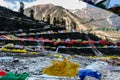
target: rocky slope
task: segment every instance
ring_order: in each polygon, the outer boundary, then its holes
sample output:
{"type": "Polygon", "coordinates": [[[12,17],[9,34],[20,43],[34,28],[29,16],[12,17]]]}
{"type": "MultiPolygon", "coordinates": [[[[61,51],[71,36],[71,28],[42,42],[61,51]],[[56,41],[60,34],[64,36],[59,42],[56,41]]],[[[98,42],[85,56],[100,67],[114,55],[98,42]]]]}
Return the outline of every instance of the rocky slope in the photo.
{"type": "Polygon", "coordinates": [[[105,10],[98,8],[92,8],[89,7],[85,8],[81,10],[71,11],[78,16],[78,17],[83,19],[86,23],[84,24],[93,24],[94,26],[101,27],[115,28],[119,29],[120,27],[120,23],[119,23],[120,21],[120,17],[117,15],[106,10],[105,10]]]}
{"type": "MultiPolygon", "coordinates": [[[[71,22],[75,22],[78,28],[78,29],[82,29],[84,30],[88,28],[88,27],[90,28],[92,28],[88,26],[99,27],[115,28],[119,29],[120,27],[120,17],[117,15],[106,10],[101,9],[99,8],[87,7],[80,10],[79,9],[75,10],[69,10],[62,8],[64,7],[54,5],[52,4],[43,4],[39,5],[36,5],[32,7],[28,8],[25,10],[25,14],[28,16],[30,16],[30,13],[29,13],[32,8],[35,12],[34,15],[35,19],[42,20],[44,18],[46,20],[49,13],[51,17],[51,23],[53,23],[53,18],[56,17],[60,18],[61,20],[62,18],[66,19],[66,24],[70,26],[71,24],[71,22]]],[[[72,27],[74,27],[73,25],[72,27]]]]}
{"type": "MultiPolygon", "coordinates": [[[[77,9],[78,10],[70,10],[64,9],[64,8],[60,6],[56,6],[52,4],[41,4],[43,5],[38,5],[28,8],[25,10],[25,14],[28,16],[30,16],[30,13],[29,13],[31,9],[33,9],[35,13],[34,14],[35,19],[42,20],[44,17],[46,21],[46,19],[48,14],[50,14],[51,18],[51,23],[53,23],[53,18],[56,17],[62,18],[66,19],[66,24],[69,29],[75,27],[70,25],[70,24],[73,20],[77,25],[77,30],[88,30],[92,29],[95,30],[95,28],[107,28],[112,29],[110,28],[119,29],[120,27],[120,17],[115,14],[105,10],[98,8],[93,8],[88,7],[81,10],[77,9]]],[[[115,39],[110,37],[112,37],[117,34],[111,35],[114,33],[108,34],[106,33],[108,32],[100,31],[95,31],[91,33],[96,33],[97,37],[99,33],[100,35],[101,33],[100,37],[105,39],[106,34],[107,36],[111,36],[109,37],[113,40],[115,39]]],[[[117,38],[118,40],[118,35],[117,38]]]]}
{"type": "Polygon", "coordinates": [[[85,8],[81,10],[77,9],[78,10],[69,10],[71,11],[75,14],[85,22],[84,24],[91,24],[97,27],[97,28],[101,28],[112,29],[110,30],[105,30],[97,31],[95,30],[91,32],[94,34],[95,34],[100,37],[104,39],[105,39],[105,36],[109,36],[109,38],[115,41],[118,40],[119,35],[120,31],[117,30],[116,32],[116,29],[120,29],[120,22],[119,24],[120,20],[120,17],[117,15],[113,13],[106,10],[105,10],[98,8],[86,7],[88,8],[85,8]],[[115,30],[112,30],[113,29],[115,30]]]}

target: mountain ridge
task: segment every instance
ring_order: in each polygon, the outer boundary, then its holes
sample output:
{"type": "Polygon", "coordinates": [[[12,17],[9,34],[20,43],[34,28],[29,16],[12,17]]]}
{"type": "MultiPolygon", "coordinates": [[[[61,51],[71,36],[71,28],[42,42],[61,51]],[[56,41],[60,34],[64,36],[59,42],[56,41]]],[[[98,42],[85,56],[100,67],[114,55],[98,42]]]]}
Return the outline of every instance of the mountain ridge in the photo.
{"type": "Polygon", "coordinates": [[[83,22],[80,18],[75,15],[67,9],[63,8],[62,6],[58,6],[51,4],[43,4],[45,5],[41,4],[43,5],[38,5],[31,7],[25,9],[25,15],[30,16],[30,15],[29,11],[33,9],[34,11],[34,15],[35,19],[40,20],[42,20],[44,17],[46,21],[47,18],[47,14],[48,16],[50,13],[51,19],[51,25],[53,22],[53,18],[56,17],[60,18],[60,19],[64,18],[62,19],[66,19],[66,25],[68,25],[68,28],[71,24],[71,22],[75,22],[75,24],[76,24],[78,29],[81,30],[81,29],[85,30],[89,27],[86,25],[82,24],[83,22]]]}
{"type": "Polygon", "coordinates": [[[83,9],[72,12],[75,14],[80,18],[82,18],[85,22],[89,22],[89,23],[99,27],[101,26],[102,27],[106,27],[120,29],[120,22],[119,24],[120,20],[120,17],[117,15],[109,11],[104,10],[99,8],[95,8],[87,7],[88,8],[83,8],[83,9]],[[90,21],[91,20],[93,21],[90,21]]]}

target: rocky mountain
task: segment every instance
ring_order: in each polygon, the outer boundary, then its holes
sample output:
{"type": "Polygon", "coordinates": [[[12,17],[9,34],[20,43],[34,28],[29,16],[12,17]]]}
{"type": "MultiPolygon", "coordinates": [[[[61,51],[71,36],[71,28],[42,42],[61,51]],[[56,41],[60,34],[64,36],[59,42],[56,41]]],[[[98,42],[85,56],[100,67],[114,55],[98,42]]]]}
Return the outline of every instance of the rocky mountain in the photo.
{"type": "Polygon", "coordinates": [[[102,30],[100,31],[96,31],[96,28],[114,29],[115,31],[117,27],[118,30],[120,27],[120,17],[115,14],[102,9],[97,8],[93,8],[92,6],[92,8],[88,7],[81,10],[77,9],[78,10],[69,10],[64,8],[60,6],[58,6],[51,4],[41,4],[43,5],[38,5],[25,9],[25,15],[30,16],[30,10],[34,10],[34,15],[35,19],[39,20],[43,20],[43,18],[45,22],[47,20],[47,16],[50,15],[51,23],[52,25],[54,17],[56,17],[60,19],[61,21],[62,17],[65,21],[66,19],[66,26],[67,24],[66,28],[68,29],[75,28],[74,25],[71,24],[73,21],[76,25],[76,29],[79,30],[87,30],[92,32],[90,33],[92,33],[104,39],[105,39],[105,36],[109,36],[109,38],[113,40],[117,40],[118,38],[118,36],[115,38],[113,38],[114,35],[118,35],[118,33],[120,32],[112,31],[111,33],[107,31],[102,30]]]}
{"type": "Polygon", "coordinates": [[[67,28],[76,28],[78,30],[83,29],[81,30],[86,30],[87,29],[89,25],[83,24],[81,23],[84,23],[83,20],[78,17],[68,10],[60,6],[58,6],[51,4],[41,4],[43,5],[38,5],[31,7],[30,7],[26,9],[25,10],[25,14],[28,16],[30,16],[30,10],[34,10],[34,15],[35,19],[39,20],[43,20],[43,18],[45,22],[47,20],[47,16],[50,15],[51,22],[50,23],[52,24],[55,17],[60,20],[64,19],[66,22],[67,28]]]}
{"type": "MultiPolygon", "coordinates": [[[[42,22],[40,21],[39,20],[42,20],[47,21],[48,15],[50,15],[50,21],[51,19],[50,23],[52,24],[53,23],[53,19],[56,17],[61,22],[62,19],[65,20],[66,26],[67,24],[66,28],[70,29],[72,28],[76,28],[78,30],[87,30],[96,27],[109,27],[110,25],[112,28],[113,25],[112,26],[109,24],[108,26],[107,21],[110,21],[108,22],[112,21],[110,19],[115,19],[114,21],[114,24],[115,24],[118,25],[117,29],[118,27],[119,29],[119,23],[116,22],[120,22],[115,18],[117,17],[119,21],[119,17],[116,15],[109,12],[104,11],[107,13],[105,15],[103,11],[103,14],[98,11],[99,15],[97,14],[96,16],[91,13],[95,11],[94,8],[92,12],[87,12],[83,11],[84,13],[81,12],[80,16],[79,17],[71,12],[69,10],[65,9],[64,8],[60,6],[56,6],[51,4],[46,4],[42,5],[39,5],[35,6],[25,9],[25,13],[23,13],[27,15],[26,17],[25,15],[19,16],[22,15],[18,12],[15,12],[4,7],[1,7],[0,5],[0,24],[1,22],[0,26],[0,28],[1,26],[0,31],[5,31],[3,30],[10,31],[18,31],[20,29],[28,30],[40,28],[44,28],[45,25],[40,23],[42,22]],[[36,23],[36,20],[30,20],[32,19],[28,16],[30,16],[30,11],[33,10],[34,10],[34,15],[35,19],[37,19],[38,20],[36,23]],[[101,23],[99,26],[97,23],[96,25],[97,21],[102,21],[101,23]],[[100,26],[100,25],[104,25],[107,24],[106,26],[100,26]],[[90,15],[90,16],[87,15],[85,16],[86,13],[90,15]],[[106,20],[106,24],[104,20],[104,18],[106,20]],[[92,18],[90,17],[93,16],[92,18]],[[109,18],[108,17],[106,16],[109,16],[109,18]],[[92,24],[90,23],[93,22],[92,24]],[[110,17],[111,16],[113,17],[110,17]],[[107,17],[107,20],[106,18],[107,17]]],[[[100,33],[100,36],[98,37],[103,37],[104,39],[105,35],[110,36],[108,35],[102,31],[103,32],[95,32],[93,33],[97,35],[97,37],[100,33]]],[[[74,10],[74,13],[76,13],[77,12],[81,10],[74,10]]],[[[113,22],[110,23],[112,24],[113,22]]],[[[59,25],[58,23],[57,25],[59,25]]],[[[54,27],[56,27],[55,25],[54,27]]]]}
{"type": "Polygon", "coordinates": [[[91,24],[98,27],[103,27],[118,28],[119,30],[120,26],[120,22],[119,24],[120,20],[120,17],[117,15],[106,10],[105,10],[98,8],[92,8],[89,7],[79,10],[78,9],[75,11],[76,10],[72,11],[72,12],[78,16],[78,17],[83,19],[85,22],[85,24],[91,24]]]}

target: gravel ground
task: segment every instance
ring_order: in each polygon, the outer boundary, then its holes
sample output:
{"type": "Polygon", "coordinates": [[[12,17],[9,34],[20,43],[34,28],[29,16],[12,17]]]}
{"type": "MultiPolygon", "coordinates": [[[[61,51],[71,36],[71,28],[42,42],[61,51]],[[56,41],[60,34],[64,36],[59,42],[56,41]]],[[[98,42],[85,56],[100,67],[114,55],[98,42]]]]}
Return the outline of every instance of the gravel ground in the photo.
{"type": "MultiPolygon", "coordinates": [[[[23,73],[25,72],[30,74],[30,76],[26,79],[29,80],[80,80],[78,76],[74,78],[65,77],[49,76],[41,73],[43,68],[44,68],[50,65],[51,60],[63,60],[63,58],[57,58],[53,56],[41,56],[37,57],[14,57],[16,58],[12,57],[14,59],[10,60],[4,60],[0,59],[0,69],[3,70],[7,71],[8,72],[19,73],[23,73]],[[20,61],[15,61],[18,60],[20,61]]],[[[118,75],[120,75],[120,66],[111,66],[115,68],[115,67],[119,67],[119,68],[118,68],[115,70],[99,70],[100,73],[102,73],[102,80],[120,80],[120,76],[118,75]]],[[[86,58],[82,56],[77,56],[73,58],[70,58],[70,61],[76,62],[80,64],[80,68],[84,69],[87,65],[89,65],[94,62],[98,61],[98,59],[94,59],[86,58]]],[[[90,77],[89,78],[87,75],[86,80],[97,80],[97,79],[90,77]]],[[[64,54],[61,56],[67,57],[70,55],[64,54]]]]}

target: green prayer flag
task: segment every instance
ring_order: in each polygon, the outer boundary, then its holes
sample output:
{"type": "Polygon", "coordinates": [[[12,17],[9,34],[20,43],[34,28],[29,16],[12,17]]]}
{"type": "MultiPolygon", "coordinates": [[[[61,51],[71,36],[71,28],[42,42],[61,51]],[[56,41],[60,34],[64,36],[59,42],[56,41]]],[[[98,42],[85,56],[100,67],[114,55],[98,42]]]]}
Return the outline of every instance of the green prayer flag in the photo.
{"type": "Polygon", "coordinates": [[[0,80],[24,80],[30,75],[26,73],[20,74],[15,74],[10,72],[8,73],[4,76],[0,77],[0,80]]]}

